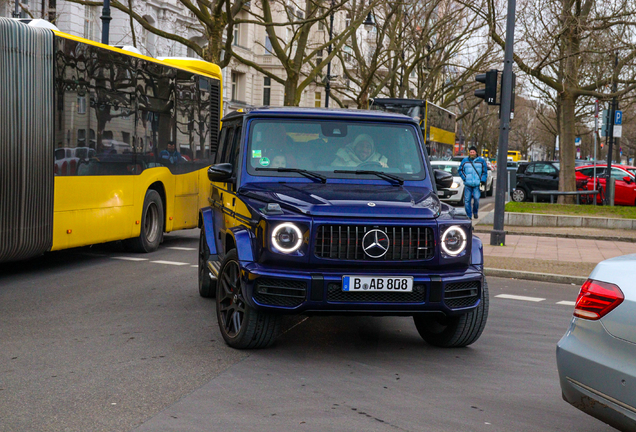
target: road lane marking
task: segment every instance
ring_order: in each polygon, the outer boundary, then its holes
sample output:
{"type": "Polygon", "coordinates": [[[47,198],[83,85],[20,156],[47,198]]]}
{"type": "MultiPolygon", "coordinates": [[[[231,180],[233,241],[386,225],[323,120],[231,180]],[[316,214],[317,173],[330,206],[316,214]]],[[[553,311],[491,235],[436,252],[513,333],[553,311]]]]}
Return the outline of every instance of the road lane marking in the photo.
{"type": "Polygon", "coordinates": [[[574,306],[576,305],[576,302],[572,301],[560,301],[555,304],[557,304],[561,305],[574,306]]]}
{"type": "Polygon", "coordinates": [[[160,260],[156,260],[158,261],[150,261],[153,263],[170,265],[181,266],[185,265],[189,265],[189,263],[180,262],[166,261],[160,260]]]}
{"type": "Polygon", "coordinates": [[[149,258],[145,258],[129,257],[122,256],[118,257],[110,257],[113,259],[123,260],[130,261],[147,261],[148,259],[149,258]]]}
{"type": "Polygon", "coordinates": [[[196,251],[197,249],[198,248],[184,247],[167,247],[167,249],[183,251],[196,251]]]}
{"type": "Polygon", "coordinates": [[[191,265],[191,267],[198,268],[198,265],[191,265]]]}
{"type": "Polygon", "coordinates": [[[535,302],[540,302],[546,300],[545,298],[530,297],[506,294],[502,294],[494,296],[498,298],[517,300],[535,302]]]}

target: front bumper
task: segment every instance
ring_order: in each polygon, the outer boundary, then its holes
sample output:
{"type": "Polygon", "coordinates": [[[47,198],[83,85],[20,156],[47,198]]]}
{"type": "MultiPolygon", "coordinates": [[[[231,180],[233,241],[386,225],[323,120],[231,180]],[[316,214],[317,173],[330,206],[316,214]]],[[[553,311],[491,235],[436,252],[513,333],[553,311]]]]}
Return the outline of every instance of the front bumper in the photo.
{"type": "Polygon", "coordinates": [[[633,360],[636,356],[636,344],[613,337],[604,329],[602,321],[591,321],[577,318],[573,318],[570,328],[557,345],[556,360],[564,400],[586,413],[620,430],[631,431],[636,430],[636,365],[633,360]]]}
{"type": "Polygon", "coordinates": [[[255,263],[242,264],[242,283],[245,296],[250,305],[255,308],[283,313],[352,313],[390,315],[409,315],[427,312],[442,312],[448,315],[462,314],[475,308],[479,304],[483,281],[482,267],[472,266],[465,269],[438,273],[399,269],[394,271],[386,270],[328,270],[303,272],[279,269],[275,270],[255,263]],[[413,276],[413,293],[374,292],[344,292],[341,287],[343,274],[350,275],[379,276],[413,276]]]}

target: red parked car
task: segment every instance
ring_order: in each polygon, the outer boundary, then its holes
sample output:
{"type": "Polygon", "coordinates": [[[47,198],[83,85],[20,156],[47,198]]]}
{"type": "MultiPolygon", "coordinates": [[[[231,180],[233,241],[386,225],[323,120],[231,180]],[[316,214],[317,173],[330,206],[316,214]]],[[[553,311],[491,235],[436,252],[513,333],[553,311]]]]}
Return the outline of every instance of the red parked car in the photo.
{"type": "MultiPolygon", "coordinates": [[[[611,174],[615,181],[615,205],[636,205],[636,167],[619,165],[612,165],[612,170],[611,174]]],[[[594,170],[594,165],[588,165],[576,168],[576,179],[578,184],[583,180],[588,180],[586,188],[593,191],[594,185],[593,178],[594,170]]],[[[597,184],[597,188],[599,184],[605,191],[605,178],[607,167],[606,165],[596,165],[597,184]]],[[[599,195],[597,202],[601,201],[599,195]]]]}

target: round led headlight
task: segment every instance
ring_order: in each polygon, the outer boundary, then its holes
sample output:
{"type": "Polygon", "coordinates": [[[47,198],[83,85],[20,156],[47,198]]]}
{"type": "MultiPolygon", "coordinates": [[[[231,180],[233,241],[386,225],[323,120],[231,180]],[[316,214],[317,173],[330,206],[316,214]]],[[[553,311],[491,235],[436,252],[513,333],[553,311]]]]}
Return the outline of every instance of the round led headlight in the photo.
{"type": "Polygon", "coordinates": [[[293,223],[282,223],[274,228],[272,232],[272,237],[271,237],[273,245],[281,252],[286,253],[292,253],[296,251],[301,247],[303,239],[301,230],[293,223]]]}
{"type": "Polygon", "coordinates": [[[457,226],[452,226],[447,229],[443,232],[441,239],[441,247],[444,253],[448,255],[453,257],[457,256],[465,250],[467,243],[467,237],[465,231],[461,227],[457,226]]]}

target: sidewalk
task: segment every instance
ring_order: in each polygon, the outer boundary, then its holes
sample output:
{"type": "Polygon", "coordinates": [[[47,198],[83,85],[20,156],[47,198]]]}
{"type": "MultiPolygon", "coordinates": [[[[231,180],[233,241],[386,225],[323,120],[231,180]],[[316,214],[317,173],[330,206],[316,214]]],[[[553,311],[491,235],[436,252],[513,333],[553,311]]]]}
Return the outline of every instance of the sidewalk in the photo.
{"type": "Polygon", "coordinates": [[[505,226],[506,233],[506,246],[491,246],[489,233],[493,226],[477,225],[474,233],[483,240],[485,275],[547,281],[557,283],[572,283],[579,284],[585,280],[599,261],[618,256],[636,253],[636,230],[619,230],[584,228],[538,227],[521,227],[505,226]]]}

